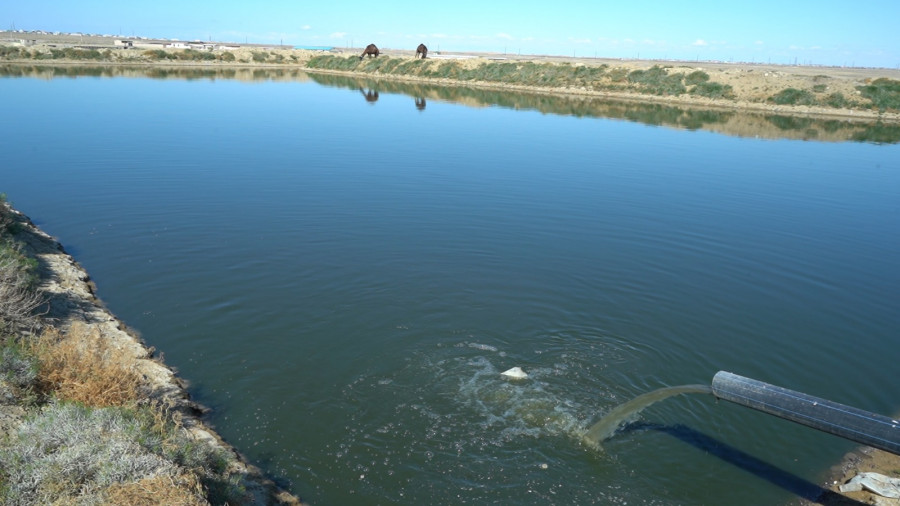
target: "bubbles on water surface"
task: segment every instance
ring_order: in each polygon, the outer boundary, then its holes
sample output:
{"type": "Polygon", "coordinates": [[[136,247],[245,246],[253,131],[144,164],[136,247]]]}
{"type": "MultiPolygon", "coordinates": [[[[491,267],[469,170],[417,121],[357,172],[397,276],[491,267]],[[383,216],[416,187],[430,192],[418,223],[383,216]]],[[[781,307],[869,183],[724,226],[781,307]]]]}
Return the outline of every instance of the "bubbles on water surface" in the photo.
{"type": "Polygon", "coordinates": [[[356,494],[399,501],[442,498],[448,490],[469,490],[460,497],[506,500],[511,487],[533,497],[562,499],[597,492],[590,470],[578,469],[595,465],[598,455],[584,446],[581,440],[599,408],[612,403],[602,378],[585,354],[563,348],[515,353],[472,340],[417,351],[395,362],[399,368],[363,372],[343,389],[341,403],[356,407],[339,443],[331,448],[333,480],[348,480],[356,494]],[[511,381],[500,373],[518,364],[529,373],[526,379],[511,381]],[[581,485],[575,487],[571,480],[574,473],[581,485]]]}

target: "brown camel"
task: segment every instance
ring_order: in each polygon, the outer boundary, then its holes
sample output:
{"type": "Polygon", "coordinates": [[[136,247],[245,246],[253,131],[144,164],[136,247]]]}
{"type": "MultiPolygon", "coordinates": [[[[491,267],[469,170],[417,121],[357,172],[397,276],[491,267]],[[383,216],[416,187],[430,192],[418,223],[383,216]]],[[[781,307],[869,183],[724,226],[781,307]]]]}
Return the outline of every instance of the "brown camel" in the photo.
{"type": "Polygon", "coordinates": [[[425,59],[427,56],[428,49],[427,48],[424,44],[419,44],[416,50],[416,56],[414,57],[418,58],[421,54],[421,58],[425,59]]]}
{"type": "Polygon", "coordinates": [[[378,57],[380,53],[379,49],[373,44],[369,44],[364,50],[362,54],[360,55],[359,59],[362,60],[365,56],[369,56],[378,57]]]}

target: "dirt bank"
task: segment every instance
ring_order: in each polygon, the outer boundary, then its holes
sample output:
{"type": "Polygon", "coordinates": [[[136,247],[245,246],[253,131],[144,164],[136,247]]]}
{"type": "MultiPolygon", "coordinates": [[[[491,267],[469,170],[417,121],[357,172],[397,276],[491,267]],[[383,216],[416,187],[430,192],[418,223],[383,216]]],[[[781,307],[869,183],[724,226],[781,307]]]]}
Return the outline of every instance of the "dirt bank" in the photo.
{"type": "MultiPolygon", "coordinates": [[[[141,340],[135,333],[108,311],[95,294],[95,288],[88,274],[63,248],[61,244],[38,228],[27,217],[21,216],[22,227],[16,238],[24,243],[26,254],[38,261],[39,288],[47,301],[42,321],[45,326],[66,329],[79,322],[95,330],[116,348],[126,350],[133,361],[134,368],[142,373],[152,398],[161,401],[171,409],[179,413],[182,424],[196,439],[216,446],[236,456],[234,471],[242,477],[242,483],[252,500],[251,504],[266,505],[301,505],[300,500],[281,489],[258,469],[246,462],[233,447],[224,441],[202,421],[203,408],[190,400],[184,384],[141,340]]],[[[3,430],[12,430],[25,413],[24,409],[6,409],[0,416],[3,430]]]]}
{"type": "MultiPolygon", "coordinates": [[[[881,78],[900,80],[900,70],[894,69],[809,66],[788,66],[748,63],[694,62],[659,60],[636,60],[529,55],[509,55],[486,53],[444,53],[432,57],[459,60],[464,67],[473,69],[483,64],[494,62],[522,62],[551,63],[590,66],[605,66],[626,73],[658,66],[669,69],[670,73],[702,71],[709,75],[710,82],[731,86],[735,98],[715,99],[685,94],[670,96],[653,95],[629,91],[600,91],[581,88],[555,88],[509,85],[501,83],[465,82],[466,86],[480,86],[510,89],[521,91],[593,96],[677,105],[752,111],[792,115],[843,118],[876,119],[883,121],[900,122],[900,113],[894,112],[883,113],[872,109],[795,105],[778,105],[770,102],[768,98],[785,89],[803,90],[819,96],[840,94],[852,100],[860,98],[861,92],[856,88],[881,78]]],[[[383,54],[389,57],[414,57],[414,51],[386,50],[383,54]]],[[[355,50],[347,49],[334,52],[349,57],[360,54],[355,50]]],[[[451,80],[411,79],[425,81],[438,81],[446,85],[460,84],[451,80]]]]}

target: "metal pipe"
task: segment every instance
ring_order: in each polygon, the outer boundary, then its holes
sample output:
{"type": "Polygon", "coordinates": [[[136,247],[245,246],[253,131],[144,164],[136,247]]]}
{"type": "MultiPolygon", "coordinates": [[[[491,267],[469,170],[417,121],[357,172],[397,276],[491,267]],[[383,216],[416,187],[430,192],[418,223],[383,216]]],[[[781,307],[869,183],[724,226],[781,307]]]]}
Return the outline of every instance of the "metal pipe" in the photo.
{"type": "Polygon", "coordinates": [[[713,378],[711,387],[714,397],[748,407],[860,443],[895,454],[900,456],[900,420],[894,419],[798,392],[779,387],[724,371],[719,371],[713,378]]]}

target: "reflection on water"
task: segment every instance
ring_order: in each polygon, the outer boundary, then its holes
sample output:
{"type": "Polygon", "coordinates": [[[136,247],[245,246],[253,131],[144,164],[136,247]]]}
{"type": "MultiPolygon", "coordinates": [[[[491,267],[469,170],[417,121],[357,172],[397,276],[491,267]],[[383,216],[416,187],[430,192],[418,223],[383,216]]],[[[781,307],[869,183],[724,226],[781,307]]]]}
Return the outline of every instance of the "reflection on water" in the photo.
{"type": "Polygon", "coordinates": [[[563,96],[455,86],[451,87],[429,84],[350,77],[341,75],[310,73],[309,78],[322,85],[352,89],[365,88],[377,92],[409,95],[415,97],[417,108],[424,109],[425,99],[441,100],[476,107],[496,106],[519,110],[535,110],[545,114],[620,119],[646,124],[692,130],[706,130],[733,136],[778,139],[782,138],[836,142],[849,141],[883,143],[900,143],[900,125],[871,122],[761,114],[755,113],[678,107],[661,104],[611,100],[580,96],[563,96]]]}
{"type": "Polygon", "coordinates": [[[230,79],[242,81],[305,81],[309,79],[308,74],[301,69],[293,68],[214,67],[164,67],[131,66],[73,65],[63,66],[16,64],[2,64],[0,68],[0,77],[29,77],[47,79],[71,77],[119,77],[192,80],[199,79],[215,80],[220,79],[230,79]]]}
{"type": "Polygon", "coordinates": [[[380,93],[401,94],[413,97],[416,109],[424,112],[427,99],[457,103],[473,107],[500,107],[521,110],[534,110],[545,114],[618,119],[646,124],[692,130],[705,130],[732,136],[775,139],[793,139],[829,142],[863,142],[891,144],[900,142],[900,125],[872,121],[831,119],[681,107],[660,104],[610,100],[584,96],[566,96],[408,82],[306,72],[295,68],[95,66],[56,66],[5,64],[0,66],[0,77],[32,77],[46,79],[61,77],[127,77],[163,79],[229,79],[245,81],[312,81],[327,86],[359,90],[370,105],[376,103],[380,93]]]}
{"type": "Polygon", "coordinates": [[[375,88],[364,89],[362,86],[358,89],[368,103],[373,104],[378,100],[379,96],[379,92],[375,88]]]}

